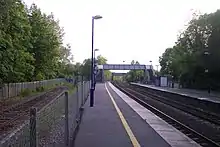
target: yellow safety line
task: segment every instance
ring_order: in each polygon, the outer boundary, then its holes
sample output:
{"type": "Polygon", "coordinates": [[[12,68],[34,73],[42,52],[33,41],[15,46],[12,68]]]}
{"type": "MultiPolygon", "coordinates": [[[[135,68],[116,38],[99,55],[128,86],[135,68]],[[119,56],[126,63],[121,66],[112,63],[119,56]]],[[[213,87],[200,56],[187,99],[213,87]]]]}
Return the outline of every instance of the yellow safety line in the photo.
{"type": "Polygon", "coordinates": [[[106,84],[105,82],[105,87],[107,91],[107,93],[108,93],[115,108],[117,112],[124,127],[127,133],[128,134],[131,141],[133,145],[133,147],[141,147],[133,133],[128,124],[119,108],[116,103],[114,99],[110,93],[106,85],[106,84]]]}

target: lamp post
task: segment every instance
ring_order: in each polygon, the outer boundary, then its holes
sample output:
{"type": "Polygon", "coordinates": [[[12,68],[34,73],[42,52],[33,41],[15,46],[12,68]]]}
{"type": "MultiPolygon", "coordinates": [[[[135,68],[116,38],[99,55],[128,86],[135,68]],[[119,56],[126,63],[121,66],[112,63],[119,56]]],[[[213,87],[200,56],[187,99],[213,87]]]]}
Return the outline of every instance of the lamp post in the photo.
{"type": "Polygon", "coordinates": [[[94,73],[93,76],[94,80],[94,84],[93,82],[94,86],[94,90],[95,90],[96,82],[96,71],[97,61],[96,63],[97,60],[96,59],[95,52],[99,51],[99,49],[95,49],[94,52],[94,70],[93,68],[94,73]]]}
{"type": "Polygon", "coordinates": [[[157,73],[158,71],[158,66],[160,65],[156,65],[157,69],[157,73]]]}
{"type": "Polygon", "coordinates": [[[150,61],[150,65],[152,69],[152,61],[150,59],[149,63],[150,61]]]}
{"type": "Polygon", "coordinates": [[[94,103],[94,77],[93,79],[94,75],[94,56],[93,58],[94,52],[94,47],[93,49],[94,45],[94,20],[99,19],[100,19],[103,17],[99,15],[95,15],[97,16],[92,16],[92,51],[91,55],[92,53],[91,62],[91,79],[90,94],[90,107],[93,107],[94,103]]]}
{"type": "Polygon", "coordinates": [[[95,49],[94,52],[94,58],[97,58],[95,56],[95,52],[98,51],[99,51],[99,49],[95,49]]]}

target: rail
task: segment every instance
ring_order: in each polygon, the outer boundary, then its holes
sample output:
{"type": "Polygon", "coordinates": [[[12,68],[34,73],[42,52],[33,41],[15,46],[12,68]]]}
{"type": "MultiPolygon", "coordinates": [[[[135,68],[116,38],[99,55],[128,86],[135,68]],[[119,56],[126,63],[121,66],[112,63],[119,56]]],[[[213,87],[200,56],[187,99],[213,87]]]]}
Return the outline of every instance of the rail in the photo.
{"type": "MultiPolygon", "coordinates": [[[[192,122],[189,122],[193,124],[194,125],[188,126],[190,125],[186,124],[186,117],[187,115],[186,114],[184,119],[183,115],[178,115],[181,114],[177,111],[170,111],[170,113],[166,113],[168,112],[166,107],[168,107],[163,103],[162,105],[158,105],[155,103],[161,103],[156,101],[155,99],[153,103],[148,97],[148,96],[143,93],[142,93],[136,89],[134,90],[128,85],[113,83],[116,87],[126,94],[151,111],[157,115],[176,128],[197,142],[202,146],[215,147],[220,147],[220,144],[218,136],[213,132],[213,136],[210,136],[210,134],[206,134],[208,131],[212,133],[211,131],[203,128],[199,128],[201,129],[201,132],[197,131],[199,130],[194,128],[198,127],[197,128],[201,126],[196,126],[192,119],[191,118],[192,122]],[[175,113],[177,117],[176,116],[175,118],[174,115],[170,115],[175,113]],[[181,119],[178,120],[177,118],[178,116],[180,118],[181,116],[181,119]],[[185,118],[185,122],[184,120],[185,118]]],[[[175,109],[171,109],[169,110],[173,110],[175,109]]],[[[192,117],[187,116],[190,118],[192,117]]]]}

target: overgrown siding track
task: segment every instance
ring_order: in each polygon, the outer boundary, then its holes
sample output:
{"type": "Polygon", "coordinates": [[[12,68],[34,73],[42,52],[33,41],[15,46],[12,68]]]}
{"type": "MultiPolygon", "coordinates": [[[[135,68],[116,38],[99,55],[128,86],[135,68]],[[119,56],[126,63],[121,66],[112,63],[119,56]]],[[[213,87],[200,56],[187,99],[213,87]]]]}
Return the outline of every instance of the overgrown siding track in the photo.
{"type": "Polygon", "coordinates": [[[9,107],[2,108],[0,111],[0,139],[5,136],[5,135],[16,127],[20,125],[25,119],[29,114],[29,109],[34,106],[38,108],[38,110],[55,98],[56,96],[62,92],[62,91],[67,89],[67,87],[61,86],[56,88],[55,88],[41,95],[23,103],[13,105],[9,107]]]}
{"type": "Polygon", "coordinates": [[[191,138],[197,142],[202,146],[207,147],[220,147],[220,133],[219,116],[215,114],[209,116],[207,114],[211,113],[204,110],[200,111],[198,109],[185,105],[179,105],[168,97],[164,98],[160,96],[155,93],[150,92],[145,89],[140,88],[123,83],[119,83],[113,82],[113,83],[116,87],[147,108],[173,126],[191,138]]]}

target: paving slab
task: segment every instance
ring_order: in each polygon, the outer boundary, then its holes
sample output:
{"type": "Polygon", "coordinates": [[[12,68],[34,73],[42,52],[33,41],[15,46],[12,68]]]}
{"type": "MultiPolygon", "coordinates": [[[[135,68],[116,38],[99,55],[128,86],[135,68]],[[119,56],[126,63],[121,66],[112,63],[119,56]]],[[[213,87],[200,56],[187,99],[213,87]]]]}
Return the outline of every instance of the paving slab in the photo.
{"type": "MultiPolygon", "coordinates": [[[[116,102],[121,110],[128,123],[141,146],[142,147],[170,147],[170,146],[154,129],[143,119],[119,96],[108,84],[106,84],[110,92],[114,98],[116,102]]],[[[140,107],[140,104],[136,103],[136,104],[132,105],[141,111],[140,112],[142,111],[140,107]]],[[[132,100],[133,101],[131,98],[130,101],[132,100]]],[[[129,99],[128,100],[129,102],[129,99]]]]}
{"type": "Polygon", "coordinates": [[[85,111],[83,115],[82,121],[80,125],[79,131],[76,137],[75,143],[75,147],[132,147],[131,141],[130,140],[125,130],[115,109],[105,88],[103,84],[98,84],[97,82],[96,86],[95,95],[95,102],[94,107],[89,107],[89,101],[88,99],[85,105],[85,111]]]}
{"type": "Polygon", "coordinates": [[[113,98],[120,110],[132,132],[134,136],[137,140],[141,147],[170,147],[170,145],[147,124],[145,120],[144,120],[123,101],[110,87],[102,83],[96,84],[95,99],[95,104],[93,108],[89,107],[89,99],[85,105],[85,110],[79,131],[76,137],[75,143],[75,147],[85,147],[89,146],[94,147],[133,147],[131,146],[140,147],[132,144],[131,140],[123,125],[121,120],[116,110],[106,89],[107,88],[110,94],[113,98]]]}

